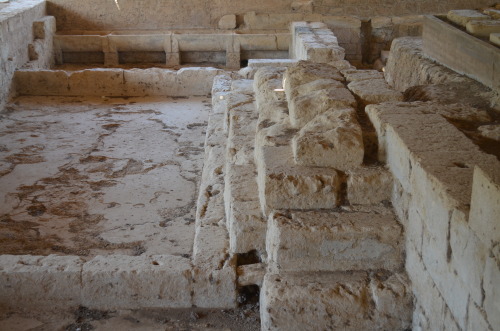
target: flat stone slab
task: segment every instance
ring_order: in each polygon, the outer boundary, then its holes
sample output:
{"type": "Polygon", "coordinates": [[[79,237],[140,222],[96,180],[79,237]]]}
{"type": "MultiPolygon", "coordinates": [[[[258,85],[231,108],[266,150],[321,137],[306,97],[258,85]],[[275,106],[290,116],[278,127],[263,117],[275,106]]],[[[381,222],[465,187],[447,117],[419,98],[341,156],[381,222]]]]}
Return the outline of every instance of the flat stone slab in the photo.
{"type": "Polygon", "coordinates": [[[403,245],[404,241],[402,227],[397,221],[395,216],[390,213],[379,214],[375,213],[323,211],[287,212],[276,211],[269,216],[269,224],[266,243],[268,254],[269,266],[273,272],[278,273],[289,271],[339,271],[380,269],[391,270],[398,270],[403,264],[403,245]]]}
{"type": "Polygon", "coordinates": [[[391,101],[403,101],[403,94],[400,92],[395,90],[389,86],[387,82],[383,79],[368,79],[364,80],[359,80],[350,82],[348,85],[349,90],[359,97],[362,103],[366,105],[370,104],[374,104],[391,101]]]}
{"type": "Polygon", "coordinates": [[[496,33],[500,33],[500,20],[472,20],[467,23],[466,28],[468,32],[477,37],[490,39],[490,34],[496,33]]]}
{"type": "Polygon", "coordinates": [[[338,273],[306,273],[278,275],[266,274],[261,291],[261,330],[311,330],[315,329],[328,330],[404,330],[411,327],[413,309],[411,289],[407,278],[401,274],[376,274],[370,275],[365,272],[338,273]]]}
{"type": "Polygon", "coordinates": [[[465,28],[467,23],[472,20],[489,20],[490,18],[489,16],[481,13],[481,12],[474,10],[452,10],[448,12],[447,16],[448,20],[465,28]]]}

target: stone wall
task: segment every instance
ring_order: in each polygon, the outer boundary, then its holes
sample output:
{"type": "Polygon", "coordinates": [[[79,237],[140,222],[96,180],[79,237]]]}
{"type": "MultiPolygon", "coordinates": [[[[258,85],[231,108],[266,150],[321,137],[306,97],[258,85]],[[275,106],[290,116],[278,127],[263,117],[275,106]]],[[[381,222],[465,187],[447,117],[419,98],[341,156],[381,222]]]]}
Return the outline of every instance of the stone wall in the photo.
{"type": "MultiPolygon", "coordinates": [[[[361,17],[411,15],[431,13],[443,13],[452,9],[471,8],[490,5],[491,0],[451,0],[445,1],[423,0],[377,0],[376,2],[368,0],[352,0],[347,2],[339,0],[322,0],[306,1],[282,0],[270,1],[264,0],[246,1],[224,0],[190,0],[186,1],[172,0],[146,0],[142,1],[130,0],[89,0],[85,1],[73,0],[48,0],[48,14],[56,16],[59,30],[151,29],[174,28],[215,28],[220,20],[224,15],[233,14],[240,16],[246,13],[254,11],[258,13],[271,14],[302,13],[307,12],[322,15],[355,15],[361,17]]],[[[241,24],[241,17],[236,21],[241,24]]]]}
{"type": "MultiPolygon", "coordinates": [[[[50,25],[50,21],[42,22],[34,34],[33,22],[42,19],[45,14],[45,0],[25,0],[23,1],[14,1],[8,4],[0,4],[0,110],[1,111],[5,105],[11,92],[11,81],[15,70],[26,64],[30,59],[34,61],[33,65],[43,66],[47,64],[48,57],[41,53],[44,43],[40,37],[38,41],[35,40],[35,33],[39,33],[39,38],[45,31],[46,25],[50,25]]],[[[46,39],[50,39],[49,33],[46,39]]]]}

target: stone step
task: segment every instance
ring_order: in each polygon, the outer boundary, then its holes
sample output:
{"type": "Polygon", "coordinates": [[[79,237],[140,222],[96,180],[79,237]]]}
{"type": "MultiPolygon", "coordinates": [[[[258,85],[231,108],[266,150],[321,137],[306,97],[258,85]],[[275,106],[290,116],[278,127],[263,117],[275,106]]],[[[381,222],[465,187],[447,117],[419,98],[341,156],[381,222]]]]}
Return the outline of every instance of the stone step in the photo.
{"type": "Polygon", "coordinates": [[[261,329],[266,330],[365,330],[405,330],[411,328],[412,314],[412,295],[408,279],[404,274],[353,272],[337,272],[335,273],[306,273],[277,275],[269,274],[265,276],[260,295],[261,315],[261,329]]]}
{"type": "Polygon", "coordinates": [[[268,229],[266,243],[269,267],[272,272],[279,273],[290,271],[339,271],[362,270],[399,270],[403,265],[403,244],[402,227],[391,210],[383,207],[373,207],[373,210],[349,211],[278,211],[271,213],[268,220],[268,229]]]}

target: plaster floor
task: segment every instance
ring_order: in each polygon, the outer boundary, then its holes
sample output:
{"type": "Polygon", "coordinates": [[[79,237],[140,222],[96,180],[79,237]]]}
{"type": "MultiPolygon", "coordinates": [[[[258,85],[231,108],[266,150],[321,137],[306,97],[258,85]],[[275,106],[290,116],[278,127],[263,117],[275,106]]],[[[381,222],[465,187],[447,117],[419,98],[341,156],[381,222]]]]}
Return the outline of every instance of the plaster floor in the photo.
{"type": "Polygon", "coordinates": [[[86,257],[114,254],[138,255],[145,254],[167,254],[191,257],[195,230],[195,206],[198,184],[203,164],[205,131],[211,102],[208,97],[165,98],[20,97],[7,107],[7,112],[1,115],[0,128],[0,254],[75,255],[86,257]]]}

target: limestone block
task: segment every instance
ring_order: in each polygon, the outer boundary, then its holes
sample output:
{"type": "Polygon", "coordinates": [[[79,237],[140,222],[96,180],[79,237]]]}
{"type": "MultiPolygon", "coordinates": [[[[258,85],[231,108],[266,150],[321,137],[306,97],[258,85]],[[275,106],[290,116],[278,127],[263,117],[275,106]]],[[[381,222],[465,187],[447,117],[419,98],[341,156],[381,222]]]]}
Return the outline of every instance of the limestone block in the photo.
{"type": "Polygon", "coordinates": [[[307,95],[316,91],[331,88],[345,88],[342,82],[332,79],[319,79],[297,86],[290,94],[290,98],[292,99],[296,97],[296,96],[300,96],[307,95]]]}
{"type": "Polygon", "coordinates": [[[292,149],[288,146],[281,146],[279,147],[262,147],[262,155],[257,156],[259,195],[263,211],[266,216],[271,209],[307,209],[332,208],[337,205],[338,193],[341,180],[336,170],[327,168],[313,168],[294,165],[292,149]]]}
{"type": "Polygon", "coordinates": [[[189,259],[170,255],[141,256],[109,255],[111,256],[97,256],[84,264],[81,276],[83,285],[82,291],[83,295],[83,305],[90,308],[111,309],[131,309],[139,307],[162,308],[191,308],[191,265],[189,259]]]}
{"type": "Polygon", "coordinates": [[[149,69],[136,69],[124,70],[123,74],[124,84],[124,95],[131,96],[157,96],[176,95],[175,85],[176,81],[176,71],[157,68],[151,68],[149,69]]]}
{"type": "Polygon", "coordinates": [[[54,255],[44,256],[36,256],[26,255],[20,256],[4,255],[0,257],[0,303],[5,306],[10,307],[39,307],[42,305],[49,305],[52,307],[60,307],[75,306],[81,304],[81,274],[83,262],[79,257],[73,256],[58,256],[54,255]]]}
{"type": "MultiPolygon", "coordinates": [[[[236,272],[235,259],[228,254],[229,250],[229,243],[227,239],[228,234],[226,228],[224,219],[220,220],[214,219],[213,223],[197,224],[193,252],[193,269],[192,273],[193,285],[193,304],[198,307],[209,308],[217,307],[224,308],[234,308],[236,305],[236,293],[235,288],[236,272]]],[[[221,204],[211,206],[210,208],[223,209],[221,204]]]]}
{"type": "Polygon", "coordinates": [[[88,69],[86,70],[72,72],[69,76],[69,87],[67,95],[104,96],[121,96],[126,95],[125,91],[124,73],[124,69],[88,69]]]}
{"type": "Polygon", "coordinates": [[[496,124],[493,124],[489,125],[485,125],[478,127],[478,130],[481,136],[490,139],[497,141],[500,141],[500,125],[496,124]]]}
{"type": "Polygon", "coordinates": [[[345,80],[336,67],[326,64],[320,64],[304,61],[299,61],[298,63],[287,68],[283,77],[284,81],[283,85],[287,94],[287,95],[299,85],[305,84],[318,79],[333,79],[341,82],[345,80]]]}
{"type": "MultiPolygon", "coordinates": [[[[467,224],[467,220],[465,216],[459,217],[454,217],[453,222],[450,222],[450,234],[451,262],[451,267],[455,269],[465,285],[467,290],[471,294],[471,299],[480,305],[482,302],[482,279],[487,255],[489,254],[487,246],[483,244],[470,228],[467,224]]],[[[460,213],[458,210],[453,213],[460,213]]]]}
{"type": "Polygon", "coordinates": [[[463,27],[466,27],[466,25],[469,21],[474,20],[488,20],[491,18],[487,15],[485,15],[475,10],[452,10],[448,12],[447,17],[450,21],[463,27]]]}
{"type": "Polygon", "coordinates": [[[491,256],[487,258],[484,276],[484,281],[483,286],[485,295],[484,300],[484,309],[486,313],[488,323],[495,329],[496,326],[500,325],[500,303],[499,299],[500,295],[500,278],[499,255],[495,256],[491,256]]]}
{"type": "Polygon", "coordinates": [[[15,88],[18,95],[64,95],[67,93],[69,85],[67,72],[59,70],[39,70],[35,71],[21,70],[17,70],[14,75],[15,88]]]}
{"type": "Polygon", "coordinates": [[[329,111],[316,117],[304,126],[293,139],[292,143],[294,158],[297,164],[305,166],[322,167],[329,167],[345,171],[361,165],[363,161],[364,151],[361,126],[357,123],[355,110],[351,108],[329,111]]]}
{"type": "Polygon", "coordinates": [[[393,178],[391,173],[384,167],[358,167],[360,168],[351,169],[347,171],[348,178],[347,183],[347,195],[348,199],[351,204],[377,204],[386,201],[390,201],[393,184],[393,178]]]}
{"type": "Polygon", "coordinates": [[[181,68],[177,73],[177,83],[180,86],[178,94],[175,96],[200,96],[209,95],[211,91],[211,87],[213,82],[214,77],[222,73],[222,70],[214,68],[206,67],[192,67],[190,68],[181,68]]]}
{"type": "Polygon", "coordinates": [[[489,38],[490,42],[496,45],[496,46],[500,46],[500,33],[491,33],[489,38]]]}
{"type": "Polygon", "coordinates": [[[355,69],[355,68],[349,61],[345,60],[338,60],[328,63],[328,64],[334,67],[339,70],[351,69],[355,69]]]}
{"type": "MultiPolygon", "coordinates": [[[[406,270],[412,283],[412,291],[416,302],[422,309],[426,319],[427,324],[425,330],[439,330],[444,329],[443,321],[443,317],[445,313],[446,305],[435,284],[426,270],[421,257],[414,249],[413,245],[407,245],[406,250],[406,270]]],[[[418,325],[413,324],[418,327],[418,325]]]]}
{"type": "Polygon", "coordinates": [[[391,88],[384,79],[370,79],[366,80],[362,80],[354,81],[348,84],[348,88],[361,99],[361,100],[365,105],[393,101],[403,101],[404,98],[402,93],[391,88]]]}
{"type": "Polygon", "coordinates": [[[485,330],[492,331],[493,329],[485,318],[486,313],[471,300],[469,302],[468,315],[468,319],[467,330],[485,330]]]}
{"type": "Polygon", "coordinates": [[[492,168],[480,166],[476,166],[474,170],[470,208],[469,224],[472,229],[477,235],[488,247],[494,243],[500,241],[500,226],[498,219],[500,212],[500,168],[497,164],[497,167],[492,168]]]}
{"type": "Polygon", "coordinates": [[[483,13],[491,17],[492,19],[496,19],[496,20],[500,19],[500,10],[492,8],[488,8],[483,11],[483,13]]]}
{"type": "Polygon", "coordinates": [[[276,211],[269,216],[266,244],[268,256],[268,264],[271,272],[278,273],[290,271],[341,271],[379,269],[394,270],[399,268],[403,265],[402,252],[402,229],[393,215],[373,215],[368,213],[346,212],[292,212],[289,216],[276,211]]]}
{"type": "Polygon", "coordinates": [[[349,83],[355,81],[369,80],[376,79],[384,79],[383,73],[376,70],[363,70],[351,69],[347,69],[345,70],[341,70],[341,72],[345,77],[347,82],[349,83]]]}
{"type": "Polygon", "coordinates": [[[467,31],[473,35],[481,38],[485,38],[489,39],[491,33],[500,33],[500,20],[472,20],[467,23],[466,27],[467,31]]]}
{"type": "Polygon", "coordinates": [[[315,91],[305,95],[298,96],[292,99],[289,105],[290,120],[292,125],[297,128],[301,128],[317,116],[329,111],[338,110],[348,108],[355,108],[357,104],[355,98],[347,89],[331,87],[331,88],[315,91]]]}
{"type": "Polygon", "coordinates": [[[236,15],[232,14],[228,15],[226,15],[221,18],[218,23],[218,28],[224,30],[228,30],[235,29],[237,24],[236,23],[236,15]]]}
{"type": "Polygon", "coordinates": [[[407,328],[411,325],[412,306],[410,290],[404,278],[391,277],[384,281],[376,275],[370,277],[367,273],[360,272],[353,273],[305,274],[266,275],[261,290],[261,330],[371,330],[375,329],[396,330],[402,330],[407,328]],[[392,305],[383,304],[391,301],[400,307],[395,310],[384,310],[392,305]],[[377,288],[372,292],[367,280],[375,282],[377,288]]]}
{"type": "Polygon", "coordinates": [[[254,78],[255,74],[259,68],[266,67],[287,67],[294,64],[298,61],[294,59],[249,59],[248,62],[248,66],[240,70],[238,73],[244,77],[250,79],[254,78]]]}
{"type": "Polygon", "coordinates": [[[236,80],[232,80],[231,85],[231,90],[233,93],[252,94],[254,93],[253,88],[253,80],[249,79],[238,79],[236,80]]]}
{"type": "Polygon", "coordinates": [[[297,131],[297,129],[293,129],[289,123],[288,124],[286,120],[275,124],[266,119],[259,123],[259,129],[256,134],[255,141],[256,151],[256,155],[259,154],[263,146],[290,146],[291,141],[294,135],[297,131]]]}
{"type": "Polygon", "coordinates": [[[255,285],[262,286],[263,280],[266,273],[267,265],[263,263],[256,263],[254,264],[244,265],[238,266],[237,270],[238,278],[238,285],[240,286],[255,285]]]}

